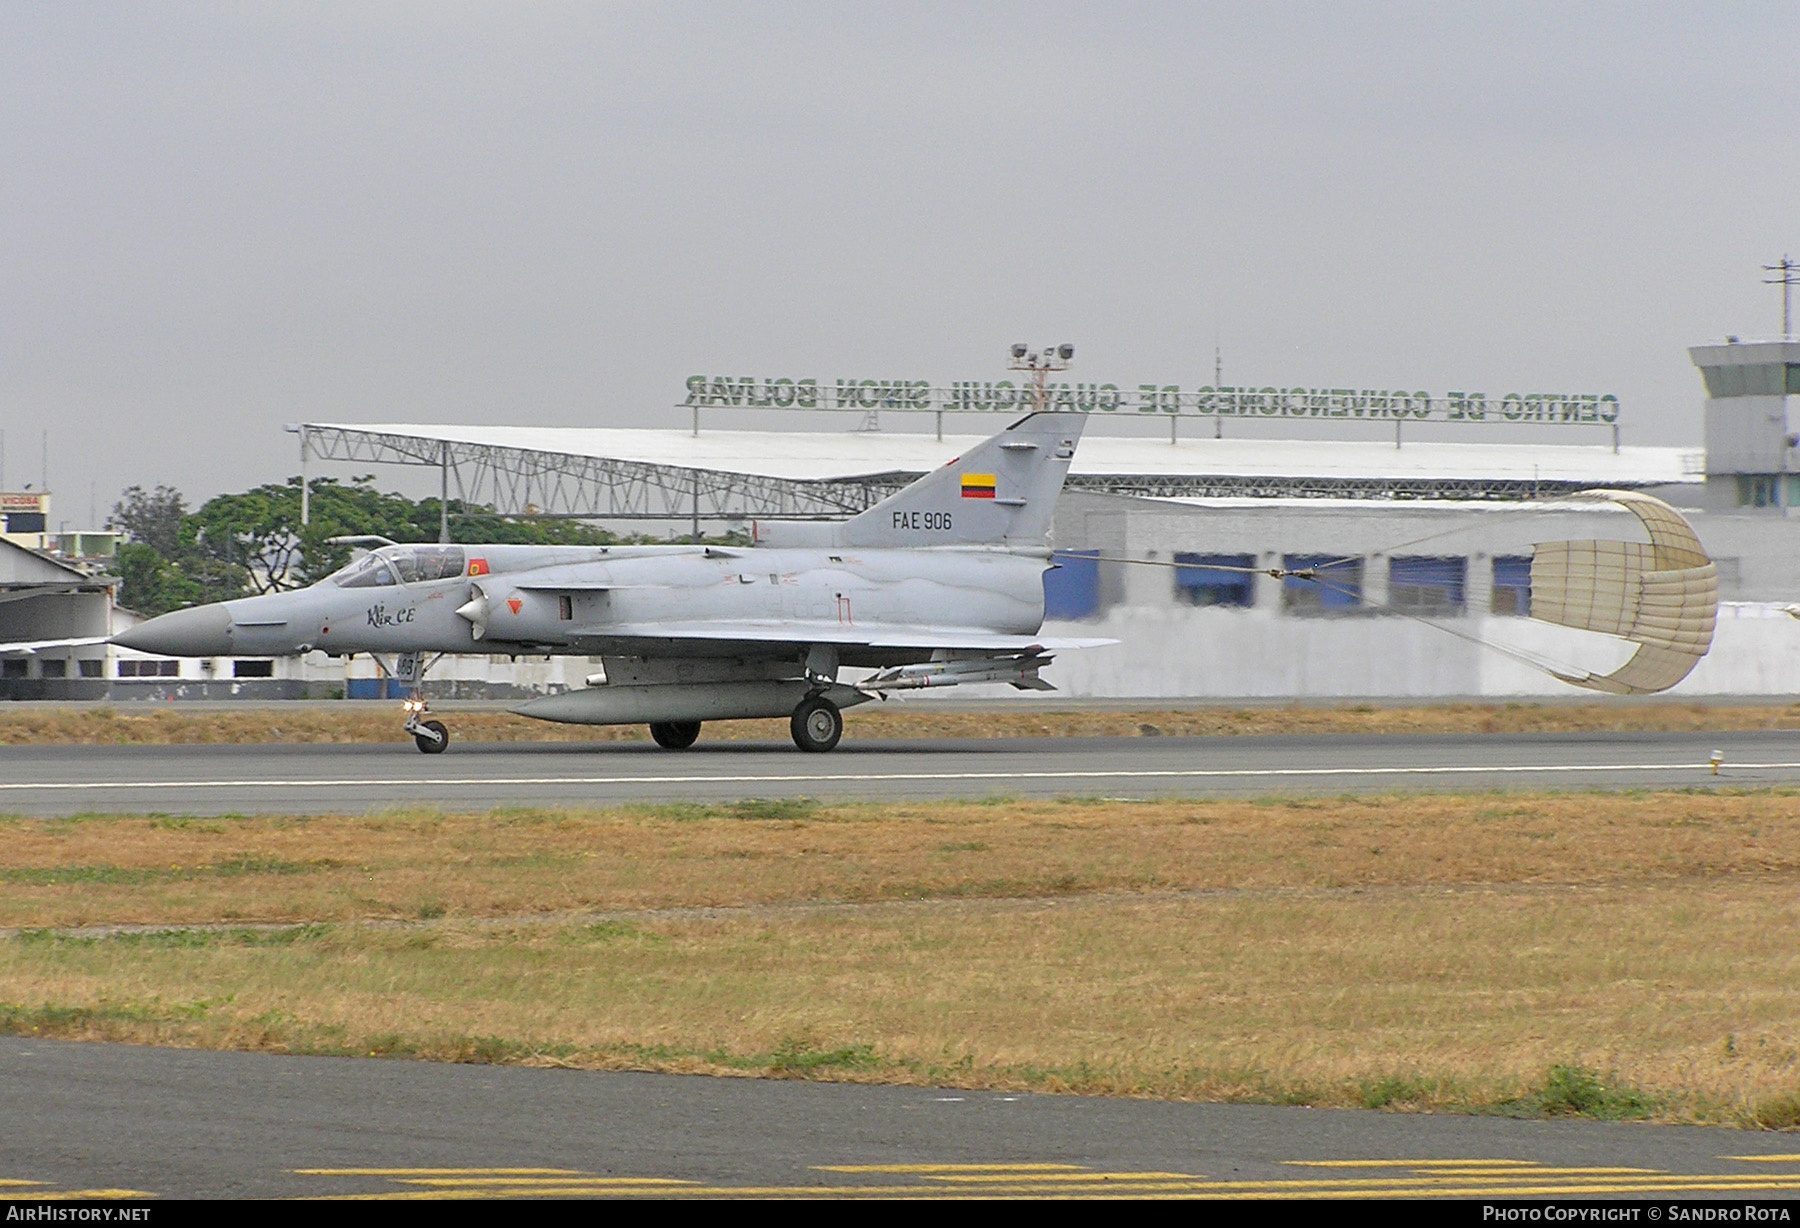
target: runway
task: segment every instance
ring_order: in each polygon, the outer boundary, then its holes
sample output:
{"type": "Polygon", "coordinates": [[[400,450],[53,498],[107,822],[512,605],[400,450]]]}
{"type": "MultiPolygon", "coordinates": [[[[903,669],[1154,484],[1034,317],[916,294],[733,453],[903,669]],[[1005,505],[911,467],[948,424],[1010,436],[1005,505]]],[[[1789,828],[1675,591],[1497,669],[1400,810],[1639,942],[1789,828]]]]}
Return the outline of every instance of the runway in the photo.
{"type": "Polygon", "coordinates": [[[847,741],[830,755],[805,755],[786,743],[716,742],[673,753],[646,743],[455,744],[442,756],[425,756],[403,745],[170,746],[0,747],[0,814],[59,815],[88,812],[327,813],[425,804],[464,808],[529,805],[588,805],[805,796],[822,799],[920,799],[991,796],[1213,797],[1394,792],[1800,785],[1800,731],[1728,734],[1657,733],[1428,736],[1169,737],[847,741]],[[1724,756],[1716,774],[1709,762],[1715,750],[1724,756]]]}
{"type": "Polygon", "coordinates": [[[1568,1198],[1794,1198],[1800,1191],[1800,1151],[1789,1136],[1721,1129],[1180,1103],[917,1088],[173,1050],[0,1038],[0,1115],[13,1124],[0,1143],[0,1198],[28,1200],[85,1193],[166,1197],[918,1197],[1025,1196],[1568,1198]]]}

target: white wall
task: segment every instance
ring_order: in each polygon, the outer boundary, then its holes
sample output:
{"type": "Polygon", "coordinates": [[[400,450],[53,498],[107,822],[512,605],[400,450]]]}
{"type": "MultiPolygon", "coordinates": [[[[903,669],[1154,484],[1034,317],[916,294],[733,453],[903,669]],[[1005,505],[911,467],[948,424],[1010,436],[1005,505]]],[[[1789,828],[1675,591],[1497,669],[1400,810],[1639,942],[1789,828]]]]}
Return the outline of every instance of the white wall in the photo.
{"type": "MultiPolygon", "coordinates": [[[[1518,618],[1485,617],[1443,620],[1455,633],[1399,617],[1291,618],[1268,612],[1163,606],[1117,606],[1098,621],[1046,624],[1045,635],[1115,637],[1119,645],[1061,654],[1043,675],[1069,697],[1146,698],[1573,697],[1583,692],[1488,645],[1501,645],[1564,668],[1606,673],[1629,657],[1631,646],[1607,637],[1518,618]]],[[[1673,693],[1701,695],[1800,694],[1800,624],[1776,604],[1723,605],[1712,651],[1673,693]]]]}

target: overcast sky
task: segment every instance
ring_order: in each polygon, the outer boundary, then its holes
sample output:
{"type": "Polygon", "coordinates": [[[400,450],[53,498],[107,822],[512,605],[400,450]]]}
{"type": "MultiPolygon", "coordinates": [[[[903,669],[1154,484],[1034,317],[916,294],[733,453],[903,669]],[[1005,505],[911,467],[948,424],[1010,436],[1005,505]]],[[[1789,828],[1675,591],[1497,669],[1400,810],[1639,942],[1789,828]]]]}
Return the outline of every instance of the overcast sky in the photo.
{"type": "Polygon", "coordinates": [[[956,380],[1002,377],[1007,343],[1074,341],[1081,379],[1210,383],[1216,336],[1230,383],[1617,393],[1629,443],[1698,443],[1701,388],[1684,347],[1728,334],[1778,333],[1781,300],[1758,267],[1800,247],[1800,5],[1772,4],[763,4],[90,5],[10,1],[0,11],[0,407],[7,487],[39,479],[39,431],[47,426],[56,520],[86,521],[92,488],[102,516],[125,484],[174,483],[195,500],[297,472],[291,421],[503,422],[558,425],[679,425],[683,377],[693,373],[956,380]]]}

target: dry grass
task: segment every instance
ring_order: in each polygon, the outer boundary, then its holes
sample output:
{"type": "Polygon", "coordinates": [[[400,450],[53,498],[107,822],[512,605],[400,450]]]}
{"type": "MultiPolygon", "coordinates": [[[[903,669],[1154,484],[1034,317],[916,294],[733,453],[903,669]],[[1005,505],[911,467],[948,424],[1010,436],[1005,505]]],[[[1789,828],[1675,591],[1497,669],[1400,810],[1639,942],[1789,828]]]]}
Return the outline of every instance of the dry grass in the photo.
{"type": "MultiPolygon", "coordinates": [[[[1463,703],[1414,707],[1386,707],[1370,705],[1118,710],[1080,708],[1054,710],[998,703],[988,712],[953,712],[900,703],[866,705],[845,712],[849,736],[861,738],[1119,736],[1214,736],[1305,733],[1444,733],[1746,731],[1800,727],[1800,705],[1717,706],[1693,703],[1616,704],[1463,703]]],[[[369,743],[406,741],[396,705],[247,705],[241,710],[164,708],[146,704],[19,708],[0,712],[0,744],[80,744],[369,743]]],[[[642,725],[599,727],[552,724],[494,711],[454,711],[449,719],[458,741],[480,742],[644,740],[642,725]]],[[[703,737],[709,740],[787,740],[786,720],[709,722],[703,737]]]]}
{"type": "Polygon", "coordinates": [[[1100,892],[1245,891],[1276,889],[1397,889],[1540,884],[1603,886],[1690,881],[1794,880],[1800,873],[1800,794],[1692,793],[1307,798],[1272,801],[1021,801],[816,804],[805,800],[753,800],[718,806],[678,805],[605,811],[507,810],[474,815],[402,810],[354,817],[0,819],[0,927],[514,917],[571,912],[923,899],[1012,899],[1100,892]]]}
{"type": "Polygon", "coordinates": [[[1800,1096],[1800,795],[1768,792],[1407,797],[1258,802],[1014,802],[897,806],[754,802],[722,807],[238,819],[104,818],[0,823],[1,924],[21,929],[0,942],[0,1028],[13,1032],[298,1051],[343,1052],[1334,1104],[1641,1113],[1677,1119],[1790,1125],[1800,1096]],[[122,923],[183,928],[48,930],[122,923]]]}
{"type": "Polygon", "coordinates": [[[517,928],[326,929],[276,935],[182,932],[70,941],[39,937],[0,944],[0,981],[10,1002],[0,1017],[14,1031],[202,1045],[720,1072],[800,1073],[867,1080],[1220,1099],[1470,1108],[1523,1100],[1556,1065],[1607,1071],[1662,1117],[1747,1122],[1800,1084],[1795,896],[1789,884],[1742,888],[1654,888],[1377,896],[1092,899],[1009,908],[886,906],[865,914],[652,921],[517,928]]]}

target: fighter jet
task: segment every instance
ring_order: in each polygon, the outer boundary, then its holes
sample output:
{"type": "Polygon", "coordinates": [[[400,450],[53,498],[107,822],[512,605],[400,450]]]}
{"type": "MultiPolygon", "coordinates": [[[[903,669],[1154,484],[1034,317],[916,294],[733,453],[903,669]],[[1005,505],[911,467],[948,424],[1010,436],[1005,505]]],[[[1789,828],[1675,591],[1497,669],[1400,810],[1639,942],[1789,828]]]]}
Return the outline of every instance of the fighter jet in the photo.
{"type": "MultiPolygon", "coordinates": [[[[834,524],[780,525],[759,531],[754,547],[670,546],[380,545],[311,587],[186,609],[154,618],[113,638],[138,651],[175,656],[288,656],[320,650],[337,657],[367,652],[402,682],[413,682],[446,653],[579,654],[602,658],[587,686],[531,700],[515,711],[543,720],[590,724],[646,723],[657,744],[673,750],[690,747],[708,720],[789,716],[793,741],[804,752],[830,752],[842,737],[841,709],[906,689],[1003,682],[1019,689],[1054,690],[1039,674],[1055,651],[1114,641],[1041,638],[1044,572],[1056,564],[1047,540],[1052,514],[1086,419],[1079,413],[1036,412],[850,520],[834,524]],[[850,683],[839,679],[843,669],[872,671],[850,683]]],[[[405,729],[424,753],[442,753],[450,735],[420,699],[409,699],[405,729]]]]}

